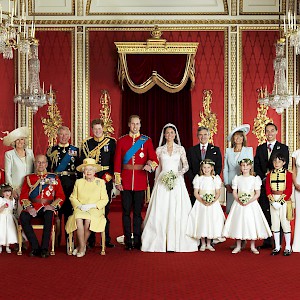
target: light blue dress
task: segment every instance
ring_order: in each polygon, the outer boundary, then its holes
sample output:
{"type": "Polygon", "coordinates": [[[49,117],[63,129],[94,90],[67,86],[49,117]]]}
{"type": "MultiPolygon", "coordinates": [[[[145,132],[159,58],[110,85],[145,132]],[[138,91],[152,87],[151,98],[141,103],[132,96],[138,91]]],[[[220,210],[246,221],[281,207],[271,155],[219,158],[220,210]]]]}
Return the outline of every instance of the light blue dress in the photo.
{"type": "MultiPolygon", "coordinates": [[[[253,148],[251,147],[242,147],[241,152],[234,152],[234,148],[227,148],[225,153],[224,166],[223,174],[224,180],[224,184],[227,185],[227,184],[232,185],[232,181],[235,176],[236,175],[240,175],[240,169],[239,162],[243,159],[248,158],[252,160],[253,162],[253,148]]],[[[232,193],[227,192],[226,195],[226,213],[229,214],[230,209],[234,200],[233,197],[232,193]]]]}

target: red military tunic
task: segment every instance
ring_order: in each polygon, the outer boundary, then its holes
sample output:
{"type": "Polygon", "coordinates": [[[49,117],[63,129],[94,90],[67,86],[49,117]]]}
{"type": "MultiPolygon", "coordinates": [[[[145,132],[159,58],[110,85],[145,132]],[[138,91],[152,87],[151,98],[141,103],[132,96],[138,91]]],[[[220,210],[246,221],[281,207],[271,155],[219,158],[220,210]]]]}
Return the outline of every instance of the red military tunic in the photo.
{"type": "Polygon", "coordinates": [[[0,184],[6,183],[5,182],[5,175],[4,170],[0,169],[0,184]]]}
{"type": "Polygon", "coordinates": [[[114,162],[115,184],[122,184],[124,190],[141,191],[147,189],[148,182],[147,177],[147,172],[141,169],[150,161],[150,165],[153,171],[157,167],[158,161],[156,153],[153,147],[152,139],[151,141],[150,137],[130,159],[126,165],[123,164],[123,158],[126,153],[132,146],[135,142],[141,138],[141,136],[139,133],[134,135],[130,133],[126,135],[121,137],[120,137],[117,143],[114,162]]]}
{"type": "Polygon", "coordinates": [[[266,181],[266,196],[270,198],[273,193],[273,191],[276,192],[282,192],[284,195],[284,199],[285,201],[289,201],[291,197],[292,193],[293,180],[292,179],[292,173],[287,170],[284,170],[279,172],[275,170],[274,170],[267,174],[266,181]],[[279,182],[277,184],[276,182],[271,184],[271,173],[275,179],[278,177],[277,181],[279,182]],[[274,174],[278,175],[275,178],[274,175],[274,174]],[[279,173],[282,173],[280,178],[279,173]]]}
{"type": "Polygon", "coordinates": [[[55,174],[45,172],[41,174],[32,174],[25,176],[20,196],[20,202],[24,210],[25,209],[30,206],[35,208],[38,212],[41,208],[50,204],[57,209],[61,208],[62,205],[65,199],[65,197],[59,177],[55,174]]]}

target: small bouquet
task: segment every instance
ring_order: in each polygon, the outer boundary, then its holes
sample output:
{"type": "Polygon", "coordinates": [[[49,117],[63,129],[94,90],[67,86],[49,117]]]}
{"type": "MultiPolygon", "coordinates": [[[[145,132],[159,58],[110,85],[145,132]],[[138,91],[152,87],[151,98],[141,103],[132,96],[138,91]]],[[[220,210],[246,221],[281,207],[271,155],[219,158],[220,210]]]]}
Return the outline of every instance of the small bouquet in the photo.
{"type": "Polygon", "coordinates": [[[212,203],[215,199],[215,196],[212,194],[207,193],[202,196],[202,197],[204,201],[208,203],[212,203]]]}
{"type": "Polygon", "coordinates": [[[244,204],[248,203],[248,202],[251,198],[251,194],[244,193],[240,195],[239,198],[240,202],[242,202],[244,204]]]}
{"type": "Polygon", "coordinates": [[[175,182],[177,178],[177,176],[172,170],[164,174],[161,180],[161,181],[169,190],[173,190],[175,186],[175,182]]]}

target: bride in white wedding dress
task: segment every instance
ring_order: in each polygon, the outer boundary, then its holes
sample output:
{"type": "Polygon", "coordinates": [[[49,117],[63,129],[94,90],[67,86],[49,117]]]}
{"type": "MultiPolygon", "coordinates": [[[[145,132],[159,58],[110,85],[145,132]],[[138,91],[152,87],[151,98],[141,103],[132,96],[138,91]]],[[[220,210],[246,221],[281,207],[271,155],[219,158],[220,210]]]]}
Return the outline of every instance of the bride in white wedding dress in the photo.
{"type": "Polygon", "coordinates": [[[186,235],[188,215],[191,209],[191,204],[184,180],[184,173],[188,171],[188,164],[185,151],[181,145],[177,129],[174,125],[169,123],[163,128],[158,148],[155,150],[159,159],[159,166],[156,172],[155,183],[144,222],[144,228],[142,236],[142,245],[141,250],[147,252],[164,252],[168,251],[183,252],[192,252],[198,250],[198,241],[186,235]],[[161,180],[170,170],[177,175],[173,189],[169,189],[161,180]]]}

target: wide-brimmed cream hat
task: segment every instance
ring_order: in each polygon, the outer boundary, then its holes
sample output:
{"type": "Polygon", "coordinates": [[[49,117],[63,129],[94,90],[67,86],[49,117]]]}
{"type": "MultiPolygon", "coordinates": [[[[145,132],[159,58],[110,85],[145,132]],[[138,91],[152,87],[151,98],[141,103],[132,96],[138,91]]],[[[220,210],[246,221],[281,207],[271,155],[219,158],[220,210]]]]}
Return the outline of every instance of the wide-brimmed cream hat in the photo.
{"type": "Polygon", "coordinates": [[[6,146],[11,146],[13,142],[14,142],[18,139],[24,138],[28,138],[29,134],[29,128],[27,127],[19,127],[7,134],[3,139],[3,144],[6,146]]]}
{"type": "Polygon", "coordinates": [[[249,133],[250,129],[250,125],[248,124],[243,124],[233,129],[230,133],[227,138],[227,139],[229,142],[234,134],[235,133],[239,131],[241,131],[245,133],[246,136],[249,133]]]}
{"type": "Polygon", "coordinates": [[[89,166],[93,166],[96,170],[96,172],[99,172],[101,170],[101,166],[100,165],[96,163],[95,159],[89,158],[87,158],[83,160],[83,164],[79,165],[76,169],[78,170],[76,171],[83,172],[84,167],[89,166]]]}

